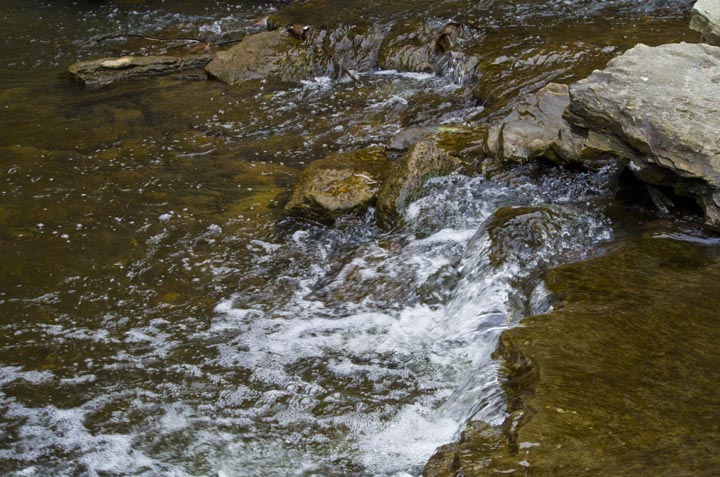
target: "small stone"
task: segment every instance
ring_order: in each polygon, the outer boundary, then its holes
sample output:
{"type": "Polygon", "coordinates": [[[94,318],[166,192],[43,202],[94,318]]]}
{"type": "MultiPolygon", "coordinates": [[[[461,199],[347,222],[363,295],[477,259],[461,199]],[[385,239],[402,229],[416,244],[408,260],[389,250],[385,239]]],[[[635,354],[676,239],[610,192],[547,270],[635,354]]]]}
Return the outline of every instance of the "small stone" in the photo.
{"type": "Polygon", "coordinates": [[[569,125],[563,118],[563,112],[570,102],[568,85],[550,83],[534,94],[528,96],[505,118],[490,128],[486,144],[486,152],[498,160],[516,163],[525,163],[533,158],[542,157],[559,163],[580,161],[583,155],[582,149],[583,139],[572,132],[569,125]]]}
{"type": "Polygon", "coordinates": [[[390,164],[378,146],[364,149],[331,155],[323,159],[312,162],[303,172],[295,185],[290,199],[285,207],[286,211],[300,217],[331,225],[339,216],[363,210],[375,202],[382,181],[387,174],[390,164]]]}

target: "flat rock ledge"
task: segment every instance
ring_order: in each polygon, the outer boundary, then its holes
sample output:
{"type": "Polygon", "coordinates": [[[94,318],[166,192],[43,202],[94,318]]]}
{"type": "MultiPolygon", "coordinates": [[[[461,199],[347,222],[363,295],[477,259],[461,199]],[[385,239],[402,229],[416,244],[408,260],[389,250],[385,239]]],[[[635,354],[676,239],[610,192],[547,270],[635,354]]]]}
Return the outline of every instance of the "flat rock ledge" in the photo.
{"type": "Polygon", "coordinates": [[[704,44],[679,43],[652,47],[640,44],[610,62],[604,70],[593,72],[589,77],[570,85],[570,103],[564,116],[574,128],[587,136],[591,133],[611,144],[617,145],[612,152],[627,163],[629,168],[638,179],[650,184],[672,188],[676,194],[694,198],[704,211],[706,224],[716,229],[720,228],[720,48],[704,44]]]}
{"type": "Polygon", "coordinates": [[[207,54],[199,55],[173,56],[128,56],[117,58],[103,58],[95,60],[77,62],[70,66],[68,70],[71,76],[83,85],[93,88],[103,87],[115,82],[135,78],[174,75],[180,75],[194,79],[205,79],[206,75],[202,69],[211,61],[212,56],[207,54]]]}
{"type": "Polygon", "coordinates": [[[693,7],[690,28],[701,33],[705,42],[713,45],[720,46],[720,0],[698,0],[693,7]]]}

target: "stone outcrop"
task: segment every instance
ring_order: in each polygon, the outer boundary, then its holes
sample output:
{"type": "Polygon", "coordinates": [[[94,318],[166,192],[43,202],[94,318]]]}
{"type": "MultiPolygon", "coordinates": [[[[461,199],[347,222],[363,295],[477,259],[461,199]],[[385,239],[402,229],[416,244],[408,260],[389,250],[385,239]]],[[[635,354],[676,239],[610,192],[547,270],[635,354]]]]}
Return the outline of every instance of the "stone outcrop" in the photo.
{"type": "Polygon", "coordinates": [[[212,77],[229,84],[234,84],[245,81],[272,78],[288,81],[296,81],[308,77],[311,71],[307,49],[302,48],[300,41],[292,36],[288,30],[280,29],[247,36],[238,44],[227,50],[218,52],[206,68],[207,73],[212,77]]]}
{"type": "Polygon", "coordinates": [[[450,22],[439,28],[424,24],[409,25],[401,25],[390,32],[383,44],[378,61],[379,68],[403,71],[434,73],[441,75],[451,73],[456,81],[461,83],[472,77],[478,62],[477,57],[465,51],[467,43],[471,43],[472,34],[467,26],[454,22],[450,22]]]}
{"type": "Polygon", "coordinates": [[[364,210],[375,201],[382,182],[387,175],[391,163],[385,157],[381,148],[371,147],[364,149],[330,155],[324,159],[312,162],[303,172],[295,185],[290,199],[285,207],[286,211],[300,217],[328,224],[332,224],[341,215],[364,210]]]}
{"type": "Polygon", "coordinates": [[[550,83],[534,94],[528,96],[516,106],[509,115],[489,129],[486,145],[486,152],[499,160],[517,163],[524,163],[533,158],[542,157],[558,162],[573,162],[581,158],[584,139],[572,132],[570,126],[563,118],[563,113],[570,102],[568,85],[550,83]]]}
{"type": "Polygon", "coordinates": [[[683,43],[650,47],[640,44],[610,62],[604,71],[596,71],[587,78],[570,86],[570,104],[564,116],[574,127],[612,146],[613,153],[624,160],[637,178],[650,184],[671,187],[676,194],[694,198],[704,211],[707,225],[720,228],[720,48],[704,44],[688,44],[683,43]]]}
{"type": "Polygon", "coordinates": [[[459,166],[459,161],[429,141],[422,141],[413,145],[408,152],[395,162],[387,179],[383,184],[378,196],[376,210],[378,223],[385,228],[391,228],[398,224],[404,212],[409,204],[418,197],[426,181],[432,177],[448,174],[459,166]]]}
{"type": "Polygon", "coordinates": [[[105,58],[94,60],[78,62],[70,66],[68,70],[71,76],[78,81],[88,87],[102,87],[118,81],[136,78],[173,75],[178,75],[195,79],[205,79],[206,77],[202,69],[211,61],[212,56],[207,54],[199,55],[175,56],[128,56],[117,58],[105,58]]]}
{"type": "Polygon", "coordinates": [[[693,7],[690,28],[698,32],[702,35],[705,42],[713,45],[720,46],[720,0],[698,0],[693,7]]]}

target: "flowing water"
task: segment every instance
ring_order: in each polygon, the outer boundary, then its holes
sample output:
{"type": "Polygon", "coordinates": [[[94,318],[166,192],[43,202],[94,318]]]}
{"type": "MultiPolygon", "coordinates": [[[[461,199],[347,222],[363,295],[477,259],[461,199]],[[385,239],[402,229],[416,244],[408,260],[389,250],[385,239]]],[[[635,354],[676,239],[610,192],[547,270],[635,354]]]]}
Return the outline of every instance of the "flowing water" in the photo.
{"type": "MultiPolygon", "coordinates": [[[[364,22],[386,29],[421,18],[432,26],[458,19],[472,25],[486,67],[482,88],[471,93],[458,68],[448,67],[434,74],[380,69],[357,72],[358,81],[320,77],[293,84],[260,82],[230,87],[214,82],[153,79],[91,91],[69,82],[63,72],[75,59],[166,50],[178,46],[130,39],[90,40],[121,33],[232,40],[257,30],[256,19],[285,6],[285,2],[31,2],[0,0],[0,267],[0,468],[6,476],[107,476],[416,475],[437,447],[454,439],[470,417],[498,424],[505,418],[504,400],[493,355],[499,333],[526,316],[550,311],[553,303],[541,275],[552,266],[597,255],[619,235],[630,233],[613,201],[615,169],[583,173],[530,165],[486,175],[466,171],[429,181],[423,197],[409,207],[405,227],[390,233],[377,229],[372,213],[342,220],[332,229],[284,216],[283,199],[303,166],[327,153],[380,144],[409,125],[442,125],[448,143],[459,144],[521,94],[549,81],[575,79],[637,41],[658,42],[685,38],[689,1],[495,1],[318,3],[306,15],[345,25],[364,22]]],[[[473,147],[460,151],[466,160],[482,161],[473,147]]]]}

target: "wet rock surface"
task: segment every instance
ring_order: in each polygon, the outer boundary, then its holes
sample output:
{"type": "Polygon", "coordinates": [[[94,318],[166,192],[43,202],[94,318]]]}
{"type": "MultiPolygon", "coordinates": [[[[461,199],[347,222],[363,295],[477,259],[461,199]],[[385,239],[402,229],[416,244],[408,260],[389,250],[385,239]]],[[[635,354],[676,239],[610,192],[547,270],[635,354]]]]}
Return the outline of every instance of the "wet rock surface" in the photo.
{"type": "Polygon", "coordinates": [[[230,84],[235,84],[243,81],[269,79],[279,79],[287,81],[297,81],[310,75],[310,67],[306,51],[301,46],[299,40],[292,37],[288,31],[282,30],[276,30],[256,34],[245,37],[242,42],[225,51],[218,52],[206,68],[207,73],[212,77],[230,84]]]}
{"type": "Polygon", "coordinates": [[[402,24],[391,30],[383,45],[379,59],[380,68],[402,71],[433,73],[441,75],[451,73],[459,84],[469,80],[473,77],[478,61],[477,56],[470,53],[470,46],[477,46],[477,38],[476,33],[469,26],[454,22],[443,24],[402,24]]]}
{"type": "Polygon", "coordinates": [[[459,161],[429,141],[421,141],[412,146],[405,155],[394,163],[389,175],[379,192],[377,203],[377,218],[380,225],[387,228],[391,228],[398,224],[408,205],[414,200],[418,198],[423,186],[427,180],[433,177],[447,174],[459,166],[459,161]]]}
{"type": "Polygon", "coordinates": [[[68,70],[71,76],[83,85],[95,88],[105,86],[115,82],[137,78],[174,75],[194,79],[206,79],[205,73],[201,69],[211,61],[212,56],[208,54],[173,56],[128,56],[116,58],[103,58],[95,60],[77,62],[70,66],[68,70]]]}
{"type": "Polygon", "coordinates": [[[720,46],[720,0],[698,0],[693,7],[690,27],[701,34],[706,42],[713,45],[720,46]]]}
{"type": "Polygon", "coordinates": [[[570,126],[562,117],[564,111],[570,102],[568,86],[551,82],[537,92],[526,97],[524,101],[520,102],[508,116],[490,128],[486,146],[487,153],[500,160],[518,163],[524,163],[533,158],[542,157],[559,162],[580,160],[584,139],[572,132],[570,126]]]}
{"type": "Polygon", "coordinates": [[[594,476],[713,476],[720,472],[720,459],[714,451],[720,444],[720,400],[717,393],[720,364],[715,345],[720,339],[718,296],[706,284],[720,278],[720,254],[710,242],[696,243],[658,236],[636,238],[618,251],[604,257],[560,267],[547,275],[547,282],[562,304],[551,314],[529,318],[502,335],[498,353],[505,361],[507,380],[505,385],[510,415],[503,426],[490,430],[483,424],[470,424],[458,443],[442,447],[425,468],[424,476],[488,476],[511,472],[515,475],[594,476]],[[698,366],[707,372],[692,372],[698,366]]]}
{"type": "Polygon", "coordinates": [[[570,88],[571,101],[566,116],[572,125],[586,131],[591,131],[607,143],[616,144],[615,153],[629,163],[629,167],[639,179],[651,184],[671,187],[677,194],[692,197],[703,207],[707,223],[716,228],[720,226],[720,137],[717,133],[720,129],[720,48],[702,44],[686,44],[682,43],[651,47],[640,44],[609,63],[607,68],[573,84],[570,88]]]}
{"type": "Polygon", "coordinates": [[[362,210],[375,201],[382,181],[386,176],[391,164],[384,156],[381,147],[371,147],[366,149],[331,155],[324,159],[312,162],[303,172],[294,187],[292,195],[285,208],[290,213],[300,217],[331,224],[341,215],[362,210]]]}

